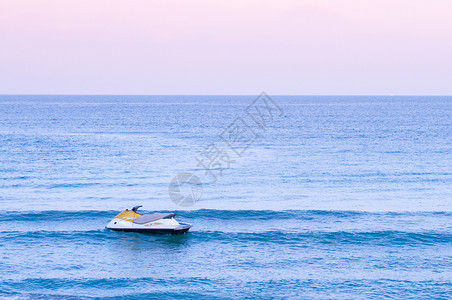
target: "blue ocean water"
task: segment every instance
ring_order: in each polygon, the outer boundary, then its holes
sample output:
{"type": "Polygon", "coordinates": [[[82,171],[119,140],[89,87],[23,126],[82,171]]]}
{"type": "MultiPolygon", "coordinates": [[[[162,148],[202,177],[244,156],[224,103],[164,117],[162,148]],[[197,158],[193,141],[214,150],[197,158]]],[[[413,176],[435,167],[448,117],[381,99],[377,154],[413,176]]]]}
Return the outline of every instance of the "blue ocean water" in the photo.
{"type": "Polygon", "coordinates": [[[365,298],[426,298],[451,299],[452,290],[452,97],[389,97],[277,96],[271,97],[280,109],[268,114],[264,128],[245,112],[256,97],[250,96],[0,96],[0,297],[58,299],[87,298],[285,298],[356,299],[365,298]],[[177,219],[194,224],[190,233],[182,236],[159,236],[107,231],[104,227],[118,211],[140,204],[148,211],[177,211],[177,219]],[[168,183],[180,172],[196,173],[203,182],[203,197],[189,207],[178,206],[168,196],[168,183]],[[226,153],[231,160],[212,179],[197,161],[213,145],[226,153]],[[227,142],[228,128],[242,120],[254,139],[236,154],[227,142]]]}

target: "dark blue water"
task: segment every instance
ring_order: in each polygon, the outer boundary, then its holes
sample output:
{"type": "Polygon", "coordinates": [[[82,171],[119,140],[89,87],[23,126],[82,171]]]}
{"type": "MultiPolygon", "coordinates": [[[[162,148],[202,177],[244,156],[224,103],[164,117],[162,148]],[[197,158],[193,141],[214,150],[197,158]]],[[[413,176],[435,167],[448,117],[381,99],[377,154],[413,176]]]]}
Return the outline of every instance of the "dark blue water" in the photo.
{"type": "Polygon", "coordinates": [[[228,96],[0,96],[0,281],[0,297],[56,299],[101,297],[156,298],[198,297],[207,298],[416,298],[448,299],[452,296],[452,97],[272,97],[284,113],[274,115],[262,130],[244,111],[255,97],[228,96]],[[103,228],[118,211],[139,204],[149,211],[176,211],[178,220],[194,224],[189,234],[181,236],[159,236],[112,232],[103,228]],[[179,207],[168,197],[168,184],[177,172],[194,172],[203,180],[203,197],[191,207],[179,207]],[[241,117],[258,137],[239,157],[219,137],[237,117],[241,117]],[[215,183],[197,164],[196,158],[212,143],[226,151],[234,161],[219,174],[215,183]]]}

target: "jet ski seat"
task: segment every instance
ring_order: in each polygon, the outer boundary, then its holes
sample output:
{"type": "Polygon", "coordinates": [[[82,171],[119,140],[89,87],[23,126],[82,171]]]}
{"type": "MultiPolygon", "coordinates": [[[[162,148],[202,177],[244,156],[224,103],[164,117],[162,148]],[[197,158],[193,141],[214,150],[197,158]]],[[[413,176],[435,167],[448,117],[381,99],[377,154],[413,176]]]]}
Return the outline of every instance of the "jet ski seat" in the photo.
{"type": "Polygon", "coordinates": [[[143,224],[155,221],[162,219],[168,219],[172,218],[177,214],[173,213],[153,213],[155,214],[147,215],[143,215],[133,220],[133,223],[139,224],[143,224]]]}

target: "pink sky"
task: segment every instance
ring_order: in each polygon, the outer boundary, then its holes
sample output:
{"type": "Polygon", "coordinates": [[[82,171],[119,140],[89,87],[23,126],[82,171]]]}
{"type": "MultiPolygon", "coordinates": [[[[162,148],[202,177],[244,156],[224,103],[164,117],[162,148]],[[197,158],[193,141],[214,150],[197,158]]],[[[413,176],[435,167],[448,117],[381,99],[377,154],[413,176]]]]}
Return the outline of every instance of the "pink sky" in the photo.
{"type": "Polygon", "coordinates": [[[313,1],[189,0],[0,0],[0,94],[258,94],[263,90],[270,94],[427,94],[452,95],[452,1],[440,0],[317,0],[313,1]]]}

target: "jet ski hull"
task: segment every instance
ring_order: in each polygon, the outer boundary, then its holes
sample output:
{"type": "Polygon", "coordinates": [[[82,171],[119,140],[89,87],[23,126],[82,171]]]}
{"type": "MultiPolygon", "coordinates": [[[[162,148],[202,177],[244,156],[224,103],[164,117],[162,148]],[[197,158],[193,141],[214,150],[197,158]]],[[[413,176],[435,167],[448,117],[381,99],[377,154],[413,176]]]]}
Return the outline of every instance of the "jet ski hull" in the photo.
{"type": "Polygon", "coordinates": [[[172,228],[142,228],[144,227],[136,228],[117,228],[107,227],[105,228],[113,230],[115,231],[134,232],[150,234],[168,234],[175,235],[184,234],[188,232],[191,227],[191,225],[187,223],[178,223],[180,224],[176,227],[172,228]]]}
{"type": "Polygon", "coordinates": [[[108,228],[115,231],[132,232],[142,233],[149,234],[156,234],[169,235],[167,234],[174,235],[178,235],[187,233],[189,231],[190,227],[182,229],[175,230],[177,229],[147,229],[127,228],[121,228],[123,229],[115,228],[108,228]]]}

